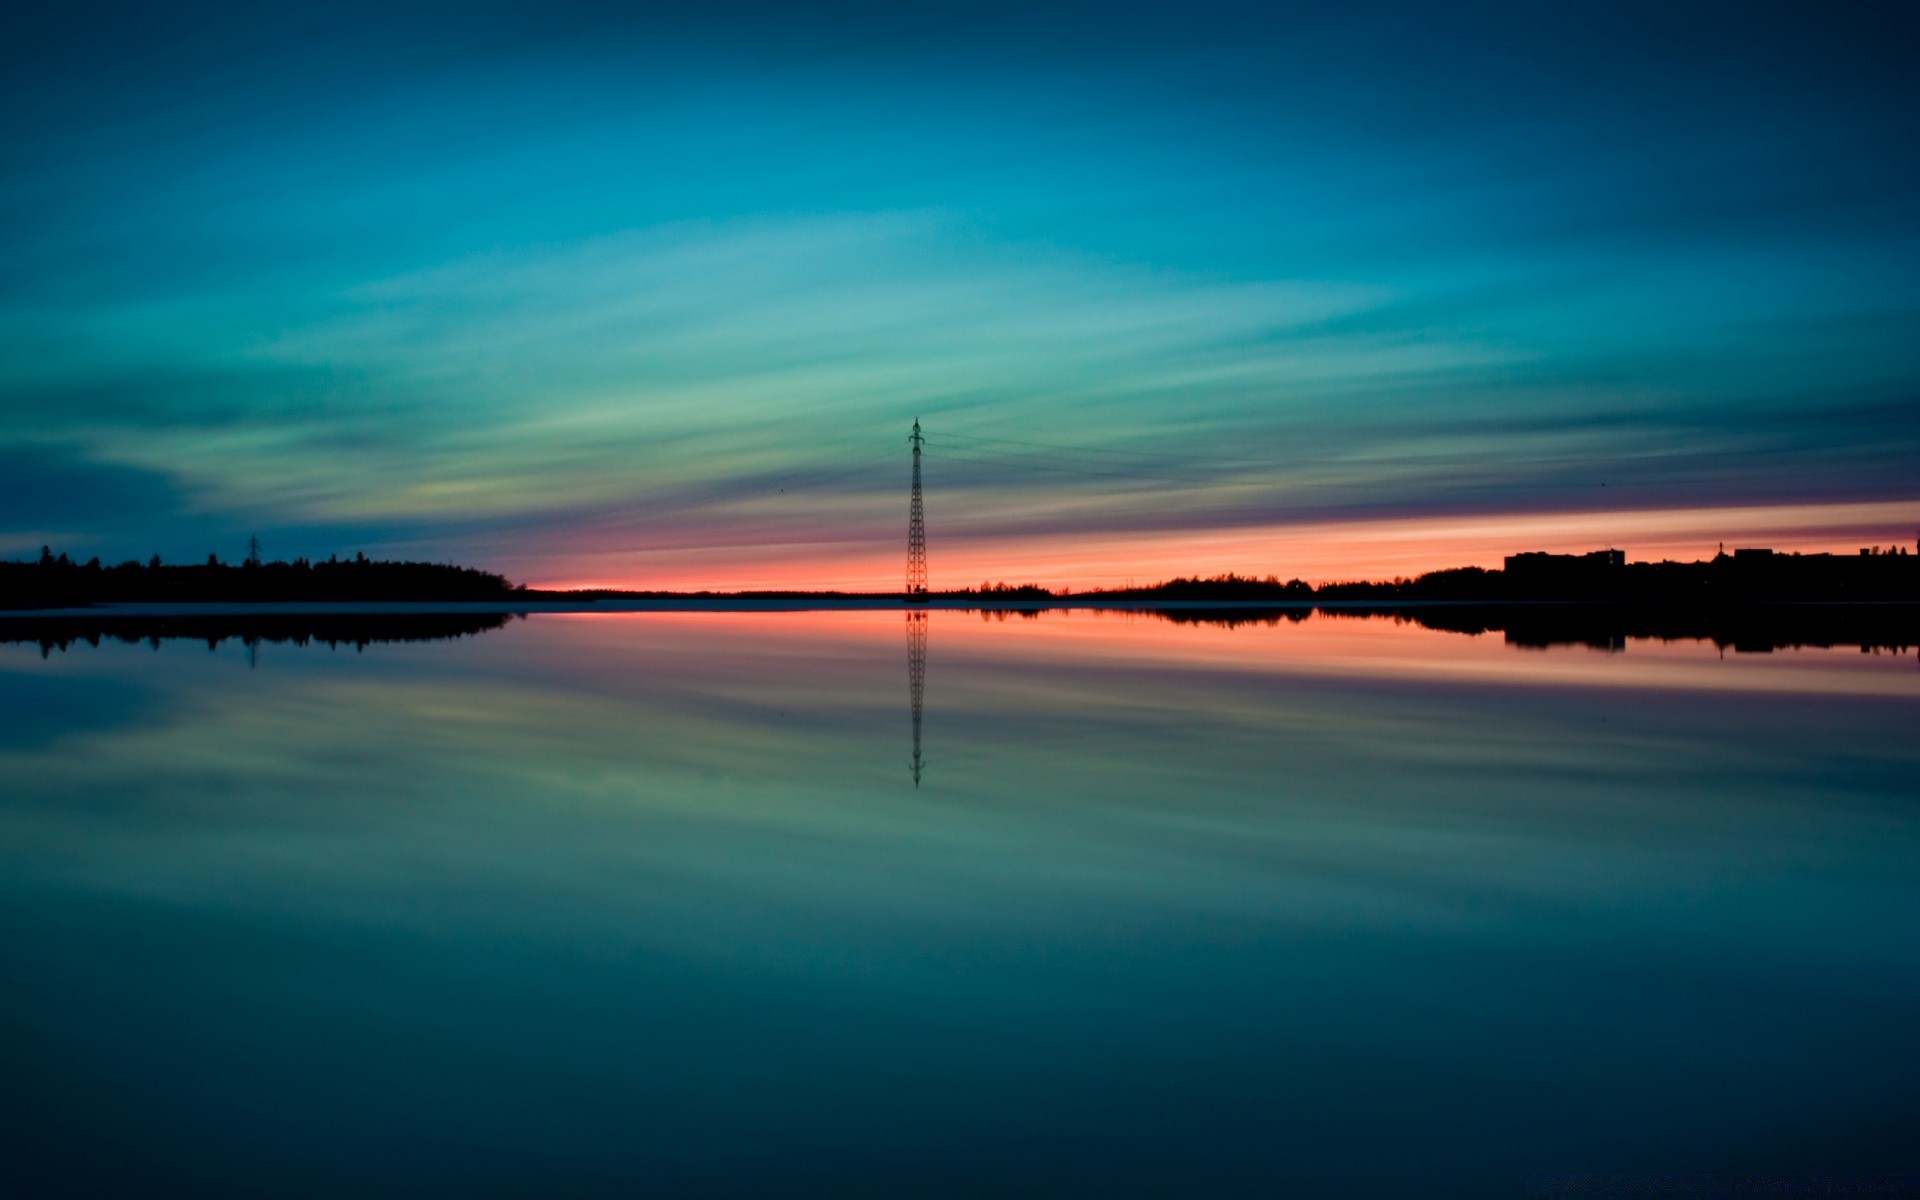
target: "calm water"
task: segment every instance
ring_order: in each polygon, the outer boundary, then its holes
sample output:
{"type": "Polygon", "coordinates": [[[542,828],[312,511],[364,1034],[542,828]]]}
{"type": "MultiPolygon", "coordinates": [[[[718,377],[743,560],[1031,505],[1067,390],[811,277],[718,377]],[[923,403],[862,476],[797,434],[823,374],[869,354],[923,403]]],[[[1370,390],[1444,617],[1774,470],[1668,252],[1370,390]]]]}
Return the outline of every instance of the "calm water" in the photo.
{"type": "Polygon", "coordinates": [[[537,616],[459,640],[344,647],[192,643],[0,648],[0,1082],[7,1104],[0,1183],[11,1190],[214,1195],[1519,1195],[1534,1173],[1913,1170],[1920,1109],[1920,663],[1839,649],[1736,655],[1699,642],[1537,650],[1385,621],[1327,618],[1232,627],[1080,612],[1004,619],[937,611],[913,634],[898,612],[537,616]],[[919,782],[915,785],[909,654],[925,650],[919,782]]]}

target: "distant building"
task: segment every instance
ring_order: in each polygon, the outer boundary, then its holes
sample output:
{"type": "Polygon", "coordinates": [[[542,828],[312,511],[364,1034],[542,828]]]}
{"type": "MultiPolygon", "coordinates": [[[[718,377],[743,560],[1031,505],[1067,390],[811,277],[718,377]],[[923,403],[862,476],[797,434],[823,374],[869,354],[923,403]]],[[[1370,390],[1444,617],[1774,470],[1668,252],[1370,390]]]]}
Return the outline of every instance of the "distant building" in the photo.
{"type": "Polygon", "coordinates": [[[1736,561],[1756,562],[1771,559],[1774,555],[1774,551],[1769,548],[1736,548],[1732,554],[1736,561]]]}
{"type": "Polygon", "coordinates": [[[1570,571],[1588,572],[1593,570],[1624,567],[1626,562],[1624,551],[1617,549],[1604,549],[1581,555],[1528,552],[1506,556],[1504,563],[1506,572],[1513,574],[1561,574],[1570,571]]]}

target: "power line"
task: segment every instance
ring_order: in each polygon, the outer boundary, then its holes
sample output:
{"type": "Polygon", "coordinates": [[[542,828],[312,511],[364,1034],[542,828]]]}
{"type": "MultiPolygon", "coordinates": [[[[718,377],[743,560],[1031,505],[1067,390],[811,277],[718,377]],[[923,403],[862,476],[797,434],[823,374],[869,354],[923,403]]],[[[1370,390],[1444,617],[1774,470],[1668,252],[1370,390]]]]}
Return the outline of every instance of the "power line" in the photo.
{"type": "Polygon", "coordinates": [[[927,590],[927,568],[921,468],[922,445],[924,440],[919,423],[916,418],[910,437],[912,465],[910,510],[905,591],[905,599],[910,602],[925,602],[927,590]]]}

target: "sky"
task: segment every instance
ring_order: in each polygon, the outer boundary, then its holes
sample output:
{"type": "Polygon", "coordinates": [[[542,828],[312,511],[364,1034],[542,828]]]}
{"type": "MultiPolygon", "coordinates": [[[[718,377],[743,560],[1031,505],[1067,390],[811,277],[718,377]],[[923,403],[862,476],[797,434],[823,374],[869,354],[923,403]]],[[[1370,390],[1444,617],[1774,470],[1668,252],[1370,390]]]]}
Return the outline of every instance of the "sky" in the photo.
{"type": "Polygon", "coordinates": [[[911,422],[924,424],[930,582],[937,588],[1004,579],[1080,587],[1226,570],[1325,581],[1482,563],[1517,550],[1621,547],[1633,558],[1703,558],[1720,544],[1844,550],[1920,537],[1920,82],[1908,59],[1920,23],[1904,5],[580,4],[116,6],[81,2],[20,13],[0,49],[0,554],[239,559],[256,533],[268,558],[356,553],[470,563],[544,586],[894,588],[903,573],[911,422]]]}

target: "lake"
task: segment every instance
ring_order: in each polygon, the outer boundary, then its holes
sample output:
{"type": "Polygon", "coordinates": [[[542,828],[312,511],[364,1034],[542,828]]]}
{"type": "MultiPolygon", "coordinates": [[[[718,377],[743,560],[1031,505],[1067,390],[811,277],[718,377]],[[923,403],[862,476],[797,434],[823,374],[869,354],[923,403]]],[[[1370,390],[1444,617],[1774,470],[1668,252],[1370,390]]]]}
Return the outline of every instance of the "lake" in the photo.
{"type": "Polygon", "coordinates": [[[1745,654],[1705,639],[1532,646],[1376,616],[898,611],[536,614],[345,642],[174,638],[0,644],[0,1073],[8,1110],[0,1182],[11,1194],[255,1196],[1516,1196],[1566,1173],[1851,1173],[1920,1167],[1920,664],[1913,653],[1814,647],[1745,654]]]}

